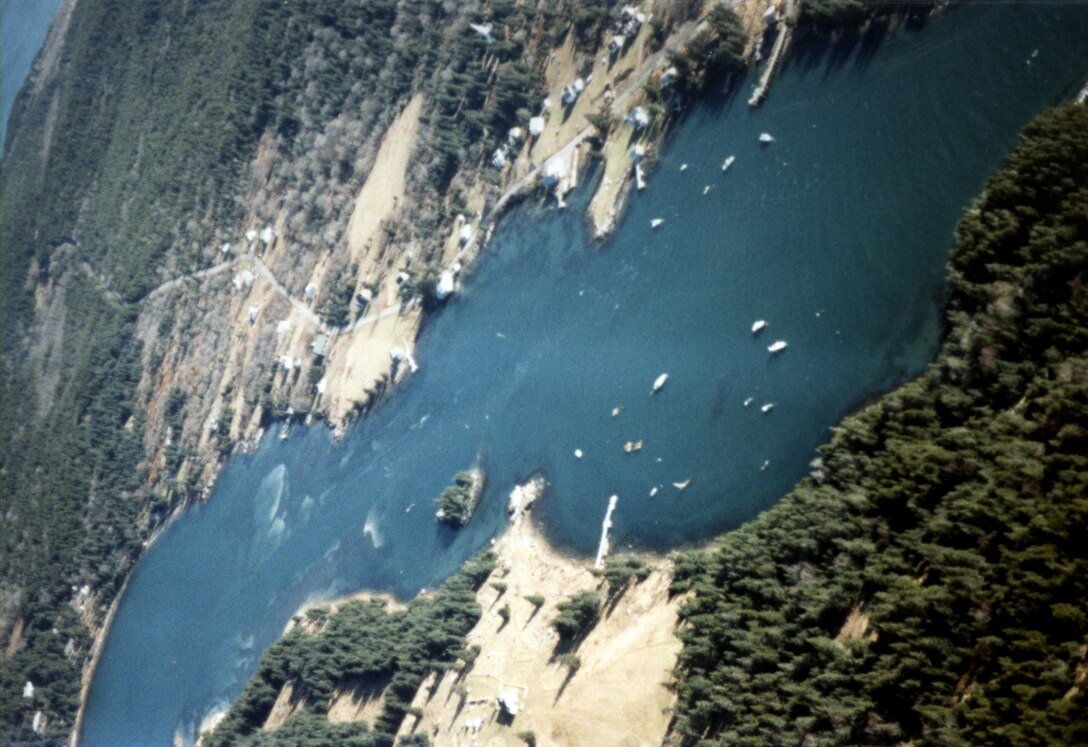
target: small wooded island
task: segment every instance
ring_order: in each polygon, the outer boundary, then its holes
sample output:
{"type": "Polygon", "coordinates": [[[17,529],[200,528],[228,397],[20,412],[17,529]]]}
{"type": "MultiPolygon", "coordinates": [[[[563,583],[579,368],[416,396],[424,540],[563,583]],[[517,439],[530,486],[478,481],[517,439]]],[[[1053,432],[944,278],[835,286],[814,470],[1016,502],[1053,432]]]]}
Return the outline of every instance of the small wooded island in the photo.
{"type": "Polygon", "coordinates": [[[479,467],[456,474],[452,485],[446,488],[436,501],[438,508],[436,515],[438,521],[455,529],[459,529],[467,525],[471,519],[482,494],[485,483],[485,473],[479,467]]]}

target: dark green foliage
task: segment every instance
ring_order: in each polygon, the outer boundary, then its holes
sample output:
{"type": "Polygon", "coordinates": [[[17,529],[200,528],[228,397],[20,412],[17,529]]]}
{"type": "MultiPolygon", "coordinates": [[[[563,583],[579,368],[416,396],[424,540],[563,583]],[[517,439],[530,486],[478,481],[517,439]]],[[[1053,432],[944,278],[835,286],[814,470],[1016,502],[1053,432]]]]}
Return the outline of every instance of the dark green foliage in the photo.
{"type": "Polygon", "coordinates": [[[722,539],[718,549],[682,555],[677,561],[672,590],[694,592],[680,609],[682,649],[676,671],[676,735],[683,744],[770,744],[1063,745],[1088,743],[1083,667],[1088,630],[1088,448],[1088,293],[1084,282],[1088,264],[1088,108],[1073,105],[1045,113],[1028,127],[1004,169],[990,180],[982,197],[963,219],[950,265],[949,335],[938,361],[929,372],[837,426],[817,473],[761,518],[722,539]],[[847,619],[864,625],[844,636],[847,619]]]}
{"type": "Polygon", "coordinates": [[[264,653],[258,670],[220,725],[204,743],[211,747],[234,745],[256,733],[266,719],[279,692],[285,684],[292,683],[296,696],[305,701],[305,709],[290,718],[283,728],[305,715],[304,720],[293,727],[292,738],[318,740],[304,743],[319,743],[328,722],[324,715],[337,688],[363,685],[385,688],[385,707],[368,734],[361,732],[357,738],[375,740],[359,744],[388,745],[410,707],[412,697],[428,672],[445,669],[464,653],[464,637],[482,614],[474,594],[495,567],[495,555],[486,553],[471,561],[433,593],[418,596],[404,611],[389,612],[382,601],[356,601],[345,604],[334,614],[310,621],[321,624],[320,631],[312,635],[296,628],[264,653]]]}
{"type": "Polygon", "coordinates": [[[599,592],[590,590],[578,593],[564,600],[557,605],[558,614],[552,624],[562,640],[568,642],[582,638],[596,622],[600,614],[601,597],[599,592]]]}
{"type": "Polygon", "coordinates": [[[320,310],[321,317],[326,324],[332,327],[345,327],[350,320],[351,307],[355,290],[355,285],[358,269],[354,264],[338,275],[320,310]]]}
{"type": "Polygon", "coordinates": [[[518,733],[518,738],[522,740],[528,747],[536,747],[537,743],[535,732],[531,731],[523,731],[518,733]]]}
{"type": "Polygon", "coordinates": [[[545,599],[542,595],[538,594],[534,594],[530,595],[526,595],[524,598],[532,604],[534,608],[538,609],[545,603],[545,599]]]}
{"type": "Polygon", "coordinates": [[[606,559],[604,568],[601,574],[607,582],[609,599],[615,598],[625,590],[633,578],[637,583],[644,581],[650,574],[650,569],[641,558],[631,555],[613,555],[606,559]]]}
{"type": "Polygon", "coordinates": [[[472,516],[483,489],[483,480],[482,473],[469,471],[464,471],[457,474],[452,485],[446,488],[436,501],[438,508],[438,517],[440,521],[455,528],[466,526],[472,516]]]}
{"type": "Polygon", "coordinates": [[[312,713],[304,712],[292,716],[281,728],[271,731],[258,731],[235,743],[239,747],[326,747],[330,745],[343,745],[347,747],[386,747],[392,743],[388,735],[370,733],[365,723],[330,723],[326,717],[312,713]]]}
{"type": "Polygon", "coordinates": [[[745,68],[743,54],[747,39],[739,18],[733,10],[723,5],[715,5],[706,18],[707,26],[692,37],[682,50],[672,56],[672,62],[679,72],[679,84],[691,90],[705,89],[731,74],[742,72],[745,68]]]}

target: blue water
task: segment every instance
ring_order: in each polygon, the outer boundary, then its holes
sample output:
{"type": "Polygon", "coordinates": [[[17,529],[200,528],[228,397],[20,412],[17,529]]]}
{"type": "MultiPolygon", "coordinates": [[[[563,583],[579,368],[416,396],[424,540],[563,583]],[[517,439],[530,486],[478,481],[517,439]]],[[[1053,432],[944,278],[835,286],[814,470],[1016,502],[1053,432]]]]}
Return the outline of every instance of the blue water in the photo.
{"type": "Polygon", "coordinates": [[[417,353],[422,369],[338,446],[323,428],[294,429],[288,442],[270,436],[255,454],[231,459],[208,502],[171,526],[140,562],[123,599],[90,694],[84,729],[86,745],[167,744],[176,732],[187,738],[209,710],[235,696],[294,611],[306,600],[370,587],[406,597],[440,581],[502,528],[507,493],[515,483],[542,468],[552,485],[535,514],[553,541],[579,553],[592,553],[609,495],[617,493],[615,544],[664,549],[701,540],[746,521],[778,499],[803,475],[827,429],[864,398],[921,371],[933,356],[939,337],[942,278],[955,222],[1031,116],[1069,92],[1088,65],[1088,7],[1021,7],[959,9],[916,33],[892,33],[875,52],[865,46],[799,55],[787,66],[764,107],[750,112],[741,94],[695,107],[672,138],[645,192],[634,196],[616,237],[601,248],[586,239],[583,188],[566,211],[531,202],[507,216],[462,295],[424,328],[417,353]],[[435,525],[432,502],[454,473],[479,461],[488,470],[489,485],[473,522],[458,534],[435,525]],[[790,342],[785,354],[771,358],[765,347],[778,337],[790,342]],[[661,393],[650,396],[651,382],[663,371],[671,375],[661,393]],[[770,320],[771,328],[755,339],[749,326],[757,318],[770,320]],[[644,451],[626,456],[622,442],[642,438],[644,451]],[[756,141],[761,130],[778,139],[764,149],[756,141]],[[738,156],[729,174],[719,170],[727,154],[738,156]],[[689,478],[693,486],[680,493],[670,483],[689,478]]]}
{"type": "Polygon", "coordinates": [[[0,144],[4,139],[9,115],[16,96],[45,37],[60,0],[3,0],[0,4],[0,144]]]}

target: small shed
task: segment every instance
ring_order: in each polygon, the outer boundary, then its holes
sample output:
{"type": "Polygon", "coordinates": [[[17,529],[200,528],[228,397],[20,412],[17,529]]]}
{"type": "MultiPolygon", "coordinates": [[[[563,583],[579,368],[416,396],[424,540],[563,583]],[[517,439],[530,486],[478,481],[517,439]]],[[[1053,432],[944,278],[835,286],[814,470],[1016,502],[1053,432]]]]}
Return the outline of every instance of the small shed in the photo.
{"type": "Polygon", "coordinates": [[[545,127],[545,119],[541,116],[537,116],[530,119],[529,124],[529,131],[531,136],[536,137],[540,136],[543,132],[545,127]]]}
{"type": "Polygon", "coordinates": [[[501,709],[512,717],[516,716],[520,710],[520,705],[518,701],[518,693],[514,690],[503,690],[499,692],[497,699],[501,709]]]}
{"type": "Polygon", "coordinates": [[[25,684],[23,690],[23,698],[32,698],[34,694],[35,688],[32,682],[28,680],[25,684]]]}
{"type": "Polygon", "coordinates": [[[435,291],[436,298],[441,301],[446,299],[454,292],[455,284],[454,273],[450,270],[446,270],[441,273],[438,283],[436,284],[435,291]]]}
{"type": "Polygon", "coordinates": [[[322,357],[325,355],[328,339],[327,335],[323,334],[318,334],[311,343],[311,350],[315,356],[322,357]]]}
{"type": "Polygon", "coordinates": [[[625,118],[625,121],[633,125],[636,130],[640,130],[649,125],[650,121],[649,113],[642,107],[634,107],[625,118]]]}

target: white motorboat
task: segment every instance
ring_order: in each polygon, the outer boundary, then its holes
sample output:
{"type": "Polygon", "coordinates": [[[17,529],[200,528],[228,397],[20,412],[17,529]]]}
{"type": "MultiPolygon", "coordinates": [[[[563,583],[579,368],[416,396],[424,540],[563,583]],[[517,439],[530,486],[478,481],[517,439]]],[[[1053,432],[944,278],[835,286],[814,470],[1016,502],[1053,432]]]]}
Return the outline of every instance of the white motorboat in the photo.
{"type": "Polygon", "coordinates": [[[759,135],[759,142],[763,144],[768,144],[774,142],[775,138],[770,134],[766,132],[764,132],[759,135]]]}
{"type": "Polygon", "coordinates": [[[768,351],[773,354],[781,352],[787,348],[787,342],[783,340],[777,340],[767,347],[768,351]]]}
{"type": "Polygon", "coordinates": [[[768,413],[776,406],[772,403],[767,403],[761,406],[761,411],[764,413],[768,413]]]}
{"type": "Polygon", "coordinates": [[[651,228],[655,229],[664,223],[664,219],[660,218],[655,218],[650,221],[651,228]]]}
{"type": "Polygon", "coordinates": [[[652,394],[658,392],[665,384],[668,379],[668,373],[662,373],[654,382],[652,388],[652,394]]]}
{"type": "Polygon", "coordinates": [[[722,164],[721,169],[724,172],[728,170],[732,165],[735,161],[735,155],[731,155],[726,158],[722,164]]]}
{"type": "Polygon", "coordinates": [[[756,320],[752,325],[751,330],[753,334],[757,334],[769,326],[768,322],[764,320],[756,320]]]}

